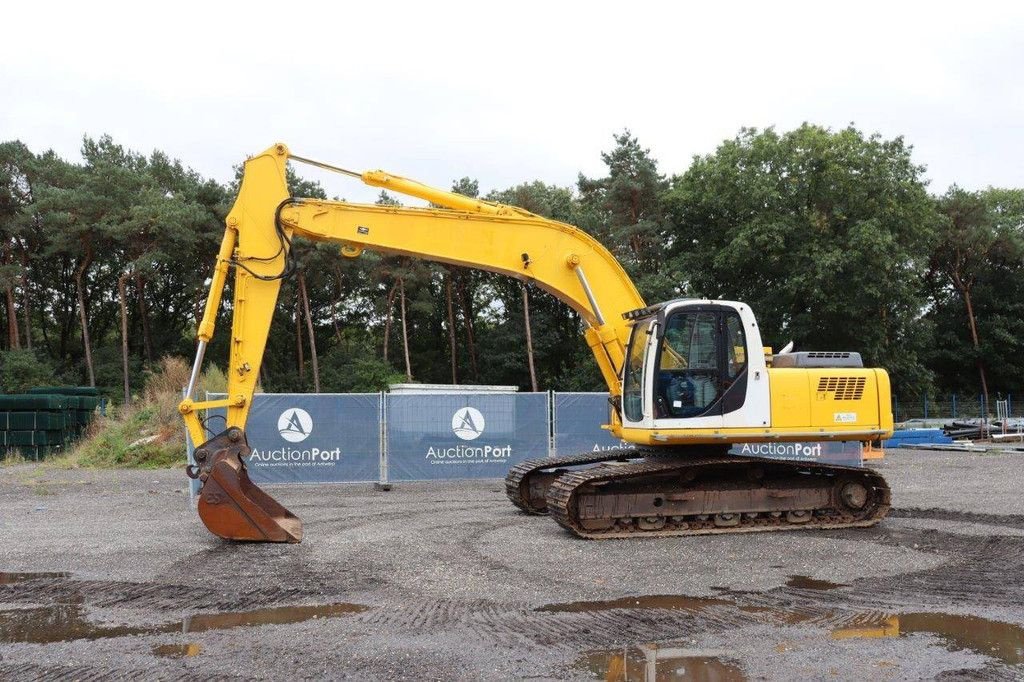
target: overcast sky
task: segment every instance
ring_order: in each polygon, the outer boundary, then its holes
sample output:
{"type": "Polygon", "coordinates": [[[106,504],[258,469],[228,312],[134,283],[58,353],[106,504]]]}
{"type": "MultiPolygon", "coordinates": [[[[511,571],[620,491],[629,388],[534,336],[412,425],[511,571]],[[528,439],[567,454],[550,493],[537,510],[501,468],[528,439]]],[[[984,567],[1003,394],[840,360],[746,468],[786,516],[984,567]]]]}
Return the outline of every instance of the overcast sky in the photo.
{"type": "MultiPolygon", "coordinates": [[[[707,154],[744,126],[790,129],[805,121],[906,137],[937,193],[953,182],[968,188],[1024,185],[1024,3],[779,2],[703,3],[441,2],[326,3],[318,7],[282,2],[268,4],[203,2],[59,3],[38,0],[5,4],[0,59],[0,139],[20,138],[36,152],[48,148],[76,160],[82,136],[107,134],[137,151],[163,150],[210,177],[229,180],[233,164],[280,139],[299,154],[360,170],[380,168],[443,187],[462,175],[477,178],[484,191],[534,179],[571,186],[579,173],[601,174],[600,152],[612,146],[612,133],[628,127],[650,148],[666,175],[684,171],[694,154],[707,154]]],[[[332,178],[325,183],[330,193],[364,201],[377,194],[350,181],[332,178]]]]}

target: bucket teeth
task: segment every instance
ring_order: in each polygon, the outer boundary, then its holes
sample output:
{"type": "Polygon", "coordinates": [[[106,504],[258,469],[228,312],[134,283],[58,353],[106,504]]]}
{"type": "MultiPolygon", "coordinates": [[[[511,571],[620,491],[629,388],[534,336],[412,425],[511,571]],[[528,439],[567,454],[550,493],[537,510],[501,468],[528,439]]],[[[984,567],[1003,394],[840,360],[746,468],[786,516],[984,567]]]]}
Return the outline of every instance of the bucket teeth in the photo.
{"type": "Polygon", "coordinates": [[[248,476],[244,459],[250,452],[244,432],[236,428],[230,428],[198,447],[195,452],[199,477],[202,482],[198,505],[199,514],[205,526],[215,535],[228,540],[265,542],[300,542],[302,538],[302,525],[299,519],[251,481],[248,476]]]}

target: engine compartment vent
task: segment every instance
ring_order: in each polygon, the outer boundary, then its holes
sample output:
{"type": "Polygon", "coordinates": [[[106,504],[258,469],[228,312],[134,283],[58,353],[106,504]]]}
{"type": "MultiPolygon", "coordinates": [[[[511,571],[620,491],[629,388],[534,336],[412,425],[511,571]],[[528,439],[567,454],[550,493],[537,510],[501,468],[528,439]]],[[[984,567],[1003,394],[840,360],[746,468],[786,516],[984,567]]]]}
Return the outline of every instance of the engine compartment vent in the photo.
{"type": "Polygon", "coordinates": [[[844,367],[857,368],[864,366],[859,352],[831,352],[807,351],[772,355],[771,360],[771,366],[779,368],[840,368],[844,367]]]}
{"type": "Polygon", "coordinates": [[[820,377],[817,389],[818,393],[833,393],[833,400],[861,400],[866,383],[866,377],[845,377],[836,376],[832,377],[820,377]]]}

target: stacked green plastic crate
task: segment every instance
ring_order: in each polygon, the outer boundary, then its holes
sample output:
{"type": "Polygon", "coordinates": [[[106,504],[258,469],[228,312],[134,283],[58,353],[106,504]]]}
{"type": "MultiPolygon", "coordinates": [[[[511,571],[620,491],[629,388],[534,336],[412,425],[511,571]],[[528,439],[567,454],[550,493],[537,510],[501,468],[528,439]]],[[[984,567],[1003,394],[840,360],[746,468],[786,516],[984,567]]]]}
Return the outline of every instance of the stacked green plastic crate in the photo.
{"type": "Polygon", "coordinates": [[[66,449],[68,445],[80,436],[93,418],[100,401],[96,388],[86,387],[42,387],[29,390],[27,394],[17,395],[0,395],[0,447],[3,454],[17,452],[29,459],[38,460],[66,449]]]}
{"type": "Polygon", "coordinates": [[[57,386],[31,388],[28,393],[34,395],[56,395],[64,398],[66,402],[66,428],[69,433],[70,441],[78,438],[90,424],[95,415],[101,399],[96,388],[92,387],[57,386]]]}

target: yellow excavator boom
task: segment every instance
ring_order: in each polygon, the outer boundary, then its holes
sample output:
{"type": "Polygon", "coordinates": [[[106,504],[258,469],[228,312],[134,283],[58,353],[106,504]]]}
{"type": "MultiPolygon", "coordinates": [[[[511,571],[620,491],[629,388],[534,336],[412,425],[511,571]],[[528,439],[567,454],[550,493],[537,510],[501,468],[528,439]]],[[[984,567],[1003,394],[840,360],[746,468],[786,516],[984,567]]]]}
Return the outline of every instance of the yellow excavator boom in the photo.
{"type": "Polygon", "coordinates": [[[197,403],[191,400],[193,385],[180,408],[196,444],[206,439],[195,411],[212,407],[227,407],[227,426],[244,428],[249,410],[292,237],[339,244],[342,255],[356,257],[366,248],[384,254],[409,256],[505,274],[541,288],[576,310],[589,325],[585,335],[612,396],[619,394],[619,375],[630,330],[622,312],[644,307],[644,302],[621,266],[601,244],[580,229],[512,207],[462,196],[377,170],[358,175],[367,184],[423,199],[445,208],[417,208],[289,198],[285,170],[290,155],[286,146],[279,143],[247,161],[237,200],[227,218],[227,224],[198,337],[203,346],[211,339],[228,267],[236,264],[227,399],[197,403]]]}

